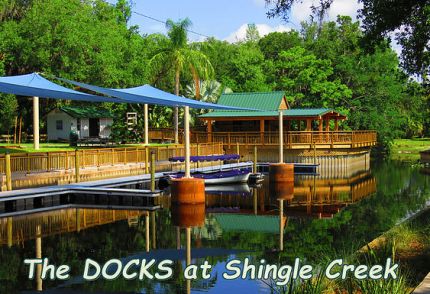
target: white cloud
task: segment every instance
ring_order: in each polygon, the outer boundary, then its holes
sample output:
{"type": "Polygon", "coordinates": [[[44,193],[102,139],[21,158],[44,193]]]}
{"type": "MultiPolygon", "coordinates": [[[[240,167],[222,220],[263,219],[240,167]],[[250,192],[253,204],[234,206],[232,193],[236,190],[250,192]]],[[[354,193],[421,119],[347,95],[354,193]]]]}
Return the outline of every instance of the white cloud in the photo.
{"type": "Polygon", "coordinates": [[[264,1],[266,0],[253,0],[255,5],[259,7],[265,7],[266,2],[264,1]]]}
{"type": "MultiPolygon", "coordinates": [[[[336,19],[338,15],[346,15],[351,16],[354,21],[357,17],[357,10],[363,6],[356,0],[334,0],[330,7],[326,16],[325,15],[325,20],[328,20],[332,21],[336,19]]],[[[291,21],[299,23],[302,21],[309,20],[309,16],[311,15],[311,5],[319,6],[319,1],[313,0],[303,0],[302,2],[296,3],[293,6],[291,10],[291,21]]]]}
{"type": "MultiPolygon", "coordinates": [[[[257,29],[261,37],[266,35],[272,32],[283,32],[291,30],[290,28],[284,25],[280,25],[273,27],[272,27],[267,24],[256,24],[257,29]]],[[[239,27],[239,29],[229,35],[225,40],[232,43],[234,42],[243,41],[246,37],[246,33],[248,26],[248,24],[244,24],[239,27]]]]}

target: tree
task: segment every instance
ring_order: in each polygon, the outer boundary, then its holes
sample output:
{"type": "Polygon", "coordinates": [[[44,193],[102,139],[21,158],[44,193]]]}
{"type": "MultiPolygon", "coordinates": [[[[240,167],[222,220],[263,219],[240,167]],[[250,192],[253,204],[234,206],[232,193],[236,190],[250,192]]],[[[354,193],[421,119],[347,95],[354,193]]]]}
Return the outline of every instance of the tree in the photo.
{"type": "MultiPolygon", "coordinates": [[[[367,44],[367,50],[372,51],[375,49],[375,45],[381,43],[390,44],[384,41],[390,38],[391,34],[395,34],[396,39],[402,47],[402,64],[409,74],[416,74],[427,80],[430,73],[430,0],[393,1],[389,0],[358,0],[363,3],[363,8],[359,10],[359,15],[363,22],[363,26],[365,33],[364,43],[367,44]]],[[[297,0],[266,0],[266,3],[271,6],[267,14],[271,17],[279,16],[286,21],[289,20],[291,8],[294,4],[303,1],[297,0]]],[[[319,5],[311,5],[313,15],[319,18],[320,24],[325,13],[331,6],[333,0],[319,0],[319,5]]]]}
{"type": "MultiPolygon", "coordinates": [[[[191,25],[191,21],[187,18],[179,22],[175,22],[167,19],[166,26],[168,30],[169,42],[167,47],[161,49],[160,52],[153,56],[149,63],[151,69],[154,74],[155,81],[161,79],[166,72],[173,71],[175,84],[175,95],[180,95],[180,77],[184,70],[188,69],[197,85],[197,97],[200,97],[199,84],[200,79],[207,79],[214,76],[214,70],[208,58],[200,51],[192,49],[187,43],[187,30],[191,25]]],[[[178,143],[178,118],[179,114],[177,106],[175,107],[174,114],[175,143],[178,143]]]]}
{"type": "Polygon", "coordinates": [[[255,43],[256,41],[257,43],[260,38],[260,34],[259,34],[257,26],[253,23],[252,24],[248,24],[246,32],[246,36],[245,41],[255,43]]]}

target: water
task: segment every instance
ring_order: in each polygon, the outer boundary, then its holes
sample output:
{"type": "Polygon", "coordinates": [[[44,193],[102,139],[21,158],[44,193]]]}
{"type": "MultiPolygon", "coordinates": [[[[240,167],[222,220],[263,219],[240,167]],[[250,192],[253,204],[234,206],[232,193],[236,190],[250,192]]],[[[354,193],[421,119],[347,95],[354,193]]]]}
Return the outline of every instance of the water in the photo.
{"type": "Polygon", "coordinates": [[[234,193],[231,186],[212,187],[207,193],[207,202],[205,206],[182,207],[170,207],[168,196],[162,199],[163,208],[157,212],[99,209],[61,209],[47,212],[0,219],[0,293],[8,293],[32,291],[41,288],[51,293],[113,292],[144,293],[160,293],[185,292],[188,286],[192,292],[209,292],[213,293],[240,292],[254,293],[270,292],[269,281],[242,279],[231,281],[223,279],[222,274],[228,261],[234,258],[242,260],[247,257],[256,264],[262,259],[267,263],[292,264],[296,257],[312,264],[318,263],[322,256],[329,258],[341,257],[358,249],[412,214],[425,208],[429,203],[430,195],[428,177],[417,168],[397,162],[373,163],[371,171],[355,171],[347,177],[342,176],[336,177],[331,173],[330,178],[308,176],[297,178],[294,184],[294,198],[291,194],[291,187],[284,187],[277,192],[270,189],[266,182],[261,188],[250,188],[246,186],[234,186],[234,193]],[[162,260],[173,259],[173,278],[163,282],[146,279],[142,281],[119,278],[113,281],[98,280],[93,282],[85,282],[81,278],[86,257],[102,263],[112,258],[119,258],[124,262],[133,258],[162,260]],[[22,263],[25,258],[35,258],[38,254],[54,264],[66,264],[71,266],[71,277],[68,281],[28,280],[28,267],[22,263]],[[186,228],[181,228],[178,240],[178,226],[191,226],[192,263],[201,265],[205,259],[212,265],[211,278],[207,280],[199,279],[188,284],[181,274],[185,266],[186,228]],[[282,239],[280,232],[280,225],[284,226],[282,239]],[[13,240],[7,239],[11,229],[13,240]],[[280,215],[280,205],[283,205],[283,215],[280,215]]]}

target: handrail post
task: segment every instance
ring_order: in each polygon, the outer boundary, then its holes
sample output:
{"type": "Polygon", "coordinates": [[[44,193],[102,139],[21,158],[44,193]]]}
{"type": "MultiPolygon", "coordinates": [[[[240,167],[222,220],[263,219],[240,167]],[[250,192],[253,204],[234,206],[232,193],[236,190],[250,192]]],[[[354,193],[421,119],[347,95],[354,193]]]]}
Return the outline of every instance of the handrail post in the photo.
{"type": "Polygon", "coordinates": [[[30,174],[31,165],[30,158],[30,154],[31,153],[27,152],[27,174],[30,174]]]}
{"type": "Polygon", "coordinates": [[[150,174],[151,180],[151,188],[150,186],[151,191],[154,191],[155,189],[155,153],[153,152],[151,152],[151,176],[150,174]]]}
{"type": "Polygon", "coordinates": [[[5,158],[5,165],[6,181],[7,191],[12,191],[12,182],[11,165],[11,158],[9,153],[6,153],[5,158]]]}
{"type": "Polygon", "coordinates": [[[149,172],[149,147],[147,146],[145,146],[145,174],[148,174],[149,172]]]}
{"type": "Polygon", "coordinates": [[[76,148],[75,153],[75,182],[78,183],[80,182],[80,176],[79,169],[80,171],[79,160],[79,152],[76,148]]]}

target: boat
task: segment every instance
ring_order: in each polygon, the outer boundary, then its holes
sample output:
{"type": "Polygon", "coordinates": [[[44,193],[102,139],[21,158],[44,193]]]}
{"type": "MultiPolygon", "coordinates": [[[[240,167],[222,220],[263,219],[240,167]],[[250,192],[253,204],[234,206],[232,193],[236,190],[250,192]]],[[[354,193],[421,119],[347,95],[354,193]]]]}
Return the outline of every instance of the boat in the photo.
{"type": "MultiPolygon", "coordinates": [[[[221,163],[219,167],[215,166],[205,168],[195,169],[191,172],[191,177],[204,179],[205,184],[215,184],[238,183],[247,183],[252,172],[252,168],[248,166],[246,167],[235,167],[234,165],[230,165],[227,167],[223,167],[221,163]]],[[[222,155],[190,156],[190,162],[215,161],[220,161],[223,163],[234,160],[239,160],[241,155],[235,154],[226,154],[222,155]]],[[[185,173],[181,171],[166,172],[160,181],[170,181],[172,179],[182,178],[185,173]]],[[[185,157],[172,157],[168,159],[171,162],[185,162],[185,157]]]]}

